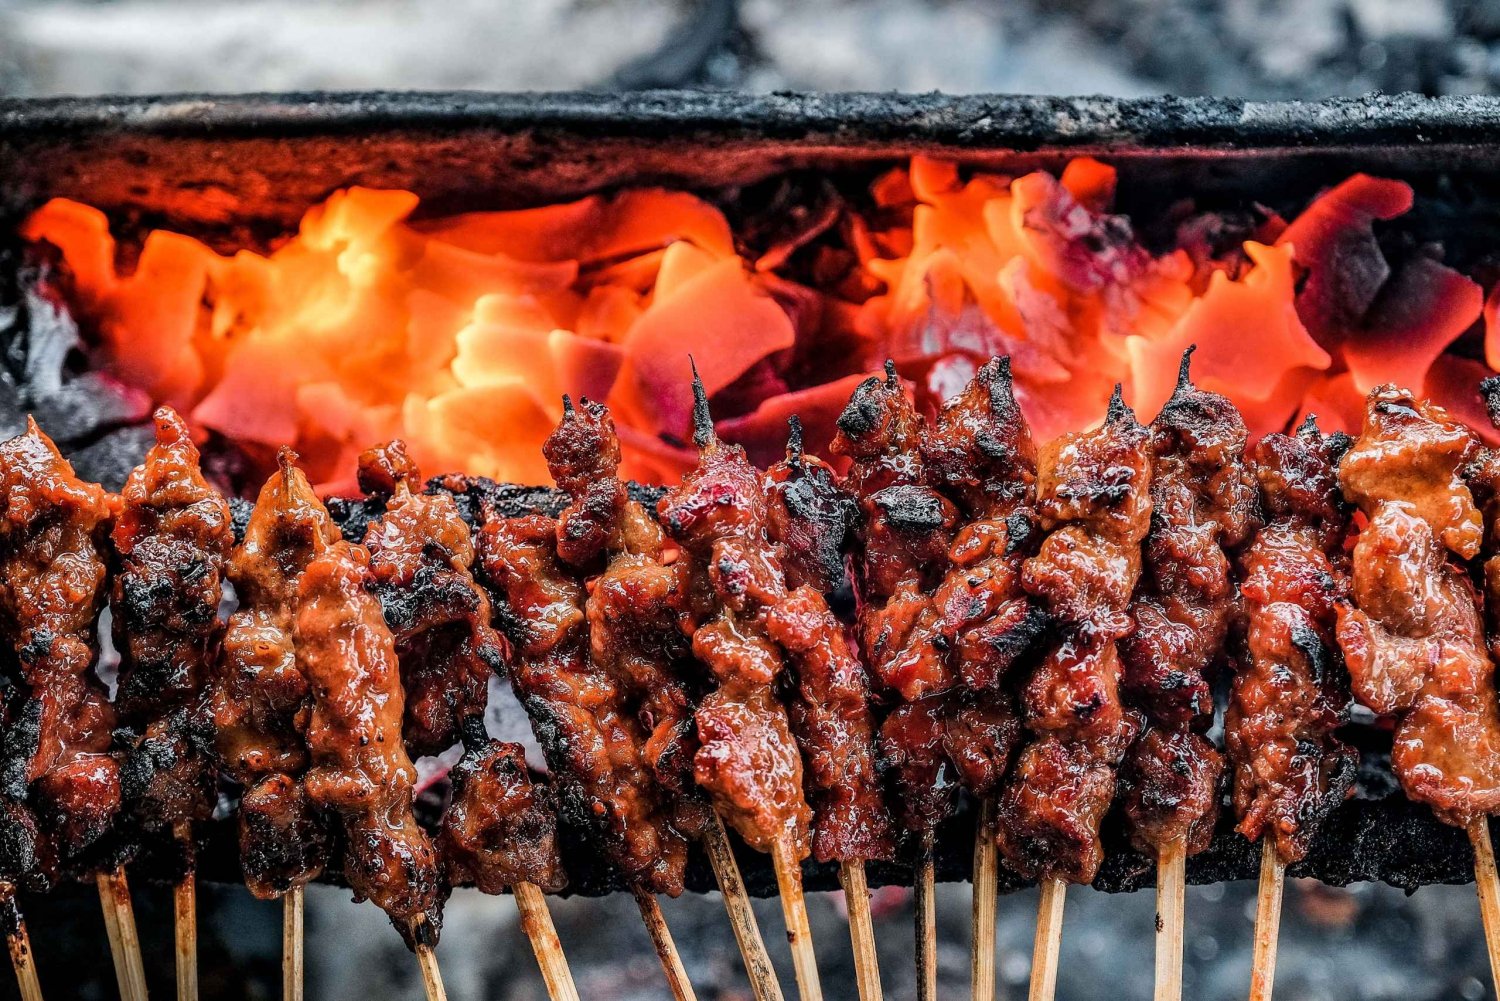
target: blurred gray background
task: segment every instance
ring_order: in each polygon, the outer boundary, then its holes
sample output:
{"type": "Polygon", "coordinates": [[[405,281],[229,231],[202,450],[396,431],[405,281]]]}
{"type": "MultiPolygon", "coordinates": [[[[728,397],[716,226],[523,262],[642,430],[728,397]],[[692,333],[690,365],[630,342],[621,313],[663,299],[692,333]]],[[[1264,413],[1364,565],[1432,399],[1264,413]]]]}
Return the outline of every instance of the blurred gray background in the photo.
{"type": "MultiPolygon", "coordinates": [[[[450,0],[424,3],[417,0],[0,0],[0,94],[13,96],[190,91],[220,92],[321,89],[627,89],[677,87],[983,91],[1312,97],[1407,90],[1437,94],[1494,92],[1500,83],[1500,4],[1459,0],[945,0],[706,0],[450,0]]],[[[1489,995],[1489,978],[1472,887],[1431,887],[1411,896],[1377,885],[1338,890],[1294,882],[1287,894],[1277,998],[1289,1001],[1476,999],[1489,995]]],[[[421,997],[416,965],[374,906],[353,906],[343,891],[315,886],[309,893],[309,996],[332,1001],[421,997]]],[[[1069,895],[1059,996],[1065,1000],[1150,998],[1154,899],[1148,893],[1112,897],[1076,888],[1069,895]]],[[[460,890],[450,904],[440,958],[453,1001],[545,997],[511,903],[460,890]]],[[[665,987],[631,899],[559,900],[552,907],[584,999],[665,998],[665,987]]],[[[231,886],[202,890],[205,997],[276,997],[279,911],[231,886]]],[[[1242,999],[1248,983],[1254,885],[1189,888],[1186,997],[1242,999]]],[[[714,895],[663,903],[703,1001],[750,998],[720,902],[714,895]]],[[[100,938],[64,938],[44,914],[32,922],[45,982],[79,974],[78,997],[109,997],[113,989],[100,938]]],[[[888,998],[914,996],[909,893],[878,891],[875,908],[888,998]]],[[[968,997],[968,886],[939,887],[941,995],[968,997]]],[[[809,901],[827,998],[855,997],[841,900],[820,894],[809,901]]],[[[1030,893],[1000,900],[1001,994],[1024,997],[1036,896],[1030,893]]],[[[170,993],[168,889],[142,886],[136,895],[161,998],[170,993]]],[[[763,901],[759,913],[789,992],[793,982],[780,942],[777,902],[763,901]]],[[[85,929],[99,917],[86,899],[57,903],[85,929]]],[[[505,712],[504,728],[523,733],[517,712],[505,712]]]]}

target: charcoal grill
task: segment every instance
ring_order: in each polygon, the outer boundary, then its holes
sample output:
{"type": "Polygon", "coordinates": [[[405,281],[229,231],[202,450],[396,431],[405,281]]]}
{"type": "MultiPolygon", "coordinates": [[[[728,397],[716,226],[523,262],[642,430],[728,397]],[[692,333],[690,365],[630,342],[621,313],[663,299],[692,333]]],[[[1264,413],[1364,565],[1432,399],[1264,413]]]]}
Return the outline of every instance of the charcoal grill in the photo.
{"type": "MultiPolygon", "coordinates": [[[[1065,99],[1013,96],[729,94],[650,92],[625,95],[551,94],[317,94],[0,101],[0,235],[48,197],[76,198],[107,211],[119,232],[164,225],[220,247],[261,245],[292,229],[307,207],[348,184],[409,189],[421,196],[423,214],[539,205],[628,185],[659,184],[732,200],[736,189],[784,174],[811,170],[854,192],[881,170],[919,152],[1004,172],[1059,166],[1073,155],[1095,155],[1120,168],[1120,209],[1148,221],[1190,193],[1200,206],[1301,205],[1316,191],[1359,170],[1401,178],[1418,189],[1417,210],[1394,225],[1403,239],[1442,241],[1450,263],[1472,272],[1500,260],[1500,99],[1385,96],[1317,103],[1264,103],[1215,99],[1065,99]]],[[[1358,796],[1327,822],[1308,860],[1290,870],[1337,885],[1379,879],[1400,887],[1473,879],[1468,840],[1401,797],[1379,751],[1367,754],[1358,796]]],[[[1189,860],[1189,882],[1255,878],[1260,850],[1236,834],[1221,831],[1210,850],[1189,860]]],[[[124,451],[113,464],[126,470],[141,448],[128,407],[63,443],[73,449],[124,451]]],[[[1112,892],[1152,885],[1156,866],[1112,831],[1110,857],[1095,885],[1112,892]]],[[[970,869],[973,817],[962,813],[942,832],[938,878],[965,879],[970,869]]],[[[216,834],[203,859],[204,878],[237,878],[232,831],[216,834]]],[[[775,881],[765,856],[746,852],[741,859],[752,893],[775,893],[775,881]]],[[[0,344],[15,357],[24,326],[8,320],[2,293],[14,276],[0,271],[0,344]]],[[[620,889],[609,873],[580,867],[571,892],[595,894],[620,889]]],[[[807,864],[808,889],[837,889],[836,869],[807,864]]],[[[871,883],[910,882],[908,868],[872,866],[871,883]]],[[[689,880],[693,889],[709,889],[712,876],[700,861],[689,880]]],[[[10,310],[32,325],[57,322],[53,316],[10,310]]],[[[148,851],[137,866],[147,877],[156,863],[148,851]]],[[[1002,870],[1001,890],[1023,885],[1002,870]]],[[[361,517],[357,506],[340,509],[348,520],[361,517]]]]}

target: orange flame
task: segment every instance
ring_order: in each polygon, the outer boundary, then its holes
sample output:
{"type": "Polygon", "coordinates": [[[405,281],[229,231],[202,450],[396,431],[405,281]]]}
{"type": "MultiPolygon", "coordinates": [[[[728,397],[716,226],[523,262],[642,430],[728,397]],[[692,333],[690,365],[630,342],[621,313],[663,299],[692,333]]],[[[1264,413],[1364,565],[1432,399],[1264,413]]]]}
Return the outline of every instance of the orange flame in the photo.
{"type": "MultiPolygon", "coordinates": [[[[1180,352],[1194,343],[1196,381],[1234,399],[1256,434],[1282,428],[1314,409],[1334,428],[1358,419],[1358,398],[1378,381],[1402,380],[1464,413],[1478,413],[1473,383],[1500,360],[1500,305],[1432,256],[1419,256],[1392,270],[1370,230],[1412,206],[1409,186],[1359,175],[1326,193],[1289,225],[1273,219],[1230,255],[1146,251],[1123,217],[1109,215],[1117,180],[1112,168],[1091,159],[1074,160],[1061,175],[963,175],[954,163],[920,157],[876,181],[871,218],[849,217],[844,232],[856,273],[814,290],[742,259],[722,212],[693,195],[648,188],[536,209],[412,221],[416,195],[351,187],[308,212],[295,236],[271,253],[222,256],[191,238],[158,230],[146,236],[133,270],[122,271],[104,214],[71,201],[50,201],[25,222],[21,235],[57,245],[70,269],[73,306],[91,329],[103,363],[124,379],[252,450],[293,444],[326,490],[349,487],[356,453],[373,441],[404,437],[421,465],[528,483],[548,482],[539,444],[560,415],[562,393],[607,400],[620,427],[629,476],[671,481],[689,461],[689,354],[721,407],[720,431],[764,459],[778,452],[786,416],[800,413],[816,445],[859,378],[892,356],[929,404],[955,391],[988,356],[1012,355],[1018,394],[1040,437],[1052,436],[1097,420],[1116,381],[1145,417],[1170,395],[1180,352]],[[1486,336],[1466,356],[1452,350],[1484,313],[1486,336]]],[[[761,254],[762,265],[783,265],[791,253],[761,254]]]]}

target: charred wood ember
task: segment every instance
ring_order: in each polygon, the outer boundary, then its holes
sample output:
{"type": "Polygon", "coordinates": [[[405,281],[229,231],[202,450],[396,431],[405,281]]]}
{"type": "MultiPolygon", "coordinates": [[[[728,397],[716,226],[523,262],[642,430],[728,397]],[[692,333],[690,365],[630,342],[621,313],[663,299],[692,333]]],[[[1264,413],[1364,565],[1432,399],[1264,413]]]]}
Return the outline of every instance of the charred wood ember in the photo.
{"type": "Polygon", "coordinates": [[[181,417],[165,406],[154,413],[157,440],[142,464],[131,473],[122,492],[122,510],[111,535],[117,559],[111,591],[113,636],[121,658],[117,702],[122,722],[136,733],[122,770],[125,800],[138,822],[150,828],[170,829],[179,824],[208,819],[216,802],[215,747],[208,686],[225,628],[219,618],[226,566],[233,543],[232,515],[224,497],[204,480],[197,450],[181,417]]]}
{"type": "MultiPolygon", "coordinates": [[[[28,839],[37,864],[48,879],[86,864],[84,857],[109,831],[121,805],[120,767],[111,747],[117,714],[94,670],[97,654],[96,619],[107,595],[107,534],[119,501],[99,486],[81,481],[50,440],[29,417],[26,432],[0,444],[0,631],[6,639],[5,661],[13,685],[5,711],[3,791],[8,810],[29,833],[31,821],[23,807],[31,807],[41,839],[28,839]]],[[[13,873],[17,879],[35,883],[43,873],[13,873]]]]}
{"type": "Polygon", "coordinates": [[[471,532],[451,495],[423,493],[420,473],[400,440],[364,452],[359,459],[359,484],[364,493],[384,500],[384,513],[370,524],[364,538],[374,590],[395,639],[405,693],[405,741],[415,754],[436,754],[458,742],[462,721],[485,711],[490,673],[504,671],[502,640],[491,625],[492,611],[488,595],[475,581],[472,571],[476,556],[471,532]]]}
{"type": "Polygon", "coordinates": [[[786,710],[777,699],[773,688],[786,663],[769,625],[775,610],[787,597],[784,571],[770,533],[768,502],[762,478],[740,446],[724,444],[715,434],[703,386],[695,373],[694,441],[699,450],[699,463],[658,504],[658,517],[670,536],[683,548],[676,565],[689,600],[682,621],[696,658],[707,667],[716,686],[701,701],[695,717],[700,746],[693,760],[696,782],[708,792],[718,813],[753,848],[799,860],[809,855],[810,810],[803,790],[803,765],[786,710]]]}
{"type": "Polygon", "coordinates": [[[932,487],[921,449],[928,428],[902,387],[893,363],[888,362],[884,381],[874,376],[857,387],[851,400],[838,419],[833,451],[852,460],[847,485],[858,501],[864,529],[858,567],[861,604],[858,623],[859,645],[876,680],[908,702],[949,689],[956,680],[930,626],[936,614],[929,593],[942,580],[959,514],[953,503],[932,487]]]}
{"type": "Polygon", "coordinates": [[[682,891],[686,854],[686,839],[670,825],[664,794],[643,754],[647,736],[613,676],[590,657],[586,588],[559,556],[559,520],[540,514],[504,517],[488,505],[479,544],[482,567],[497,596],[496,617],[511,643],[510,679],[526,711],[557,786],[563,820],[591,833],[630,885],[674,896],[682,891]]]}
{"type": "Polygon", "coordinates": [[[1023,570],[1023,588],[1043,602],[1054,626],[1052,644],[1023,690],[1025,721],[1032,738],[1013,770],[999,803],[999,845],[1014,868],[1034,878],[1090,882],[1103,859],[1098,827],[1114,796],[1117,768],[1142,727],[1138,713],[1125,705],[1120,696],[1121,667],[1117,641],[1132,631],[1129,603],[1141,569],[1141,548],[1150,528],[1153,461],[1150,435],[1124,403],[1117,386],[1101,428],[1063,436],[1040,453],[1037,492],[1042,526],[1050,532],[1023,570]]]}
{"type": "Polygon", "coordinates": [[[1304,859],[1322,822],[1352,790],[1359,754],[1334,733],[1347,719],[1350,702],[1349,681],[1334,634],[1338,606],[1350,597],[1349,558],[1343,547],[1349,526],[1349,509],[1340,492],[1335,468],[1352,441],[1344,434],[1321,435],[1311,417],[1292,435],[1270,434],[1255,446],[1248,464],[1260,487],[1263,523],[1239,557],[1246,632],[1225,718],[1225,743],[1233,773],[1233,793],[1239,832],[1252,841],[1273,837],[1279,858],[1286,864],[1304,859]]]}
{"type": "Polygon", "coordinates": [[[258,897],[275,897],[318,876],[327,862],[327,833],[300,780],[309,760],[305,736],[312,706],[309,683],[297,661],[294,630],[299,582],[308,565],[341,535],[288,450],[281,450],[278,469],[264,485],[249,518],[243,541],[230,556],[228,574],[240,601],[227,626],[212,699],[219,757],[223,770],[245,788],[240,811],[241,851],[247,885],[258,897]]]}
{"type": "Polygon", "coordinates": [[[522,745],[489,739],[479,718],[469,717],[463,725],[464,755],[450,772],[454,799],[444,815],[439,846],[449,885],[472,884],[487,894],[498,894],[521,882],[530,882],[546,892],[559,892],[568,881],[557,848],[556,798],[551,786],[529,772],[522,745]]]}
{"type": "Polygon", "coordinates": [[[344,832],[343,873],[358,899],[368,898],[381,907],[409,940],[422,928],[422,940],[434,942],[439,925],[440,879],[433,842],[418,824],[412,810],[416,771],[402,740],[404,698],[394,640],[377,599],[369,591],[369,556],[362,546],[340,540],[328,545],[308,564],[299,581],[294,634],[296,661],[310,687],[313,703],[305,735],[311,762],[303,782],[309,800],[316,806],[336,812],[344,832]]]}
{"type": "Polygon", "coordinates": [[[1207,847],[1217,819],[1222,756],[1204,733],[1212,725],[1214,708],[1209,674],[1220,661],[1237,604],[1228,551],[1243,545],[1253,525],[1257,486],[1244,464],[1247,431],[1238,410],[1224,397],[1198,389],[1190,381],[1191,348],[1183,358],[1178,385],[1149,428],[1154,456],[1151,527],[1145,543],[1142,577],[1130,610],[1136,630],[1119,641],[1124,696],[1145,715],[1147,729],[1130,751],[1121,770],[1121,801],[1137,848],[1154,854],[1179,841],[1191,856],[1207,847]]]}
{"type": "Polygon", "coordinates": [[[676,571],[667,563],[665,534],[644,505],[629,497],[625,483],[617,477],[620,448],[611,416],[603,405],[583,399],[577,409],[565,396],[563,420],[542,447],[552,475],[571,500],[558,519],[558,553],[582,572],[603,562],[603,571],[589,581],[586,605],[590,656],[595,665],[609,674],[646,737],[641,749],[645,762],[665,795],[673,827],[690,840],[700,837],[710,819],[710,809],[693,778],[693,759],[697,746],[693,717],[696,695],[690,688],[690,650],[679,624],[686,598],[676,571]]]}
{"type": "Polygon", "coordinates": [[[1339,478],[1345,495],[1363,511],[1369,524],[1360,532],[1353,556],[1353,604],[1339,607],[1337,633],[1351,675],[1355,696],[1375,712],[1397,717],[1391,763],[1409,798],[1430,805],[1441,820],[1462,828],[1500,808],[1500,718],[1478,601],[1468,574],[1451,557],[1467,560],[1479,554],[1483,533],[1482,518],[1460,473],[1480,450],[1476,435],[1441,409],[1389,384],[1369,393],[1363,430],[1339,464],[1339,478]]]}
{"type": "Polygon", "coordinates": [[[813,813],[812,854],[818,861],[889,860],[895,852],[894,834],[877,764],[870,687],[866,670],[849,645],[847,631],[828,606],[827,595],[848,585],[843,548],[854,504],[826,463],[803,452],[800,423],[793,417],[786,459],[768,471],[766,478],[770,536],[780,547],[784,577],[790,593],[770,611],[766,626],[784,652],[793,684],[784,699],[791,727],[803,757],[805,792],[813,813]]]}

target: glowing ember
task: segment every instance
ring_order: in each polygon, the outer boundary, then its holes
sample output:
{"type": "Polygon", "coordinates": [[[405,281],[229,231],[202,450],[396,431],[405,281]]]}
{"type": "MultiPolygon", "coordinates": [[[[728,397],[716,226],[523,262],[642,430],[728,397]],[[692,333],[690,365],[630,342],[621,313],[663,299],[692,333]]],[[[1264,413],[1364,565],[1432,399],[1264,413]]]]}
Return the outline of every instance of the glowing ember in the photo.
{"type": "Polygon", "coordinates": [[[670,482],[688,464],[690,354],[714,397],[722,434],[768,462],[780,452],[787,415],[801,414],[812,445],[829,440],[832,420],[859,379],[891,356],[933,402],[955,392],[990,355],[1012,355],[1018,393],[1039,436],[1076,429],[1100,413],[1115,381],[1138,410],[1150,416],[1170,392],[1180,351],[1195,343],[1197,382],[1236,400],[1255,434],[1283,428],[1311,409],[1330,427],[1349,427],[1368,388],[1394,378],[1465,413],[1478,406],[1473,384],[1500,359],[1500,306],[1431,254],[1391,266],[1371,227],[1412,207],[1408,185],[1359,175],[1324,194],[1289,224],[1271,217],[1233,251],[1214,253],[1185,236],[1182,248],[1156,257],[1141,245],[1127,219],[1110,214],[1117,177],[1107,165],[1077,159],[1060,176],[964,174],[953,164],[921,157],[872,185],[872,209],[825,231],[853,267],[812,289],[781,274],[800,242],[745,260],[721,211],[692,195],[647,188],[537,209],[411,221],[418,199],[408,192],[346,189],[307,213],[296,235],[271,253],[222,256],[184,235],[150,232],[131,270],[120,269],[104,214],[68,200],[47,203],[23,225],[23,236],[56,244],[70,269],[73,305],[93,334],[101,361],[119,376],[260,456],[292,443],[327,490],[349,486],[356,453],[373,441],[404,437],[421,465],[528,483],[547,482],[539,445],[560,414],[562,393],[606,399],[619,421],[630,477],[670,482]],[[1453,350],[1484,314],[1486,336],[1462,355],[1453,350]]]}

